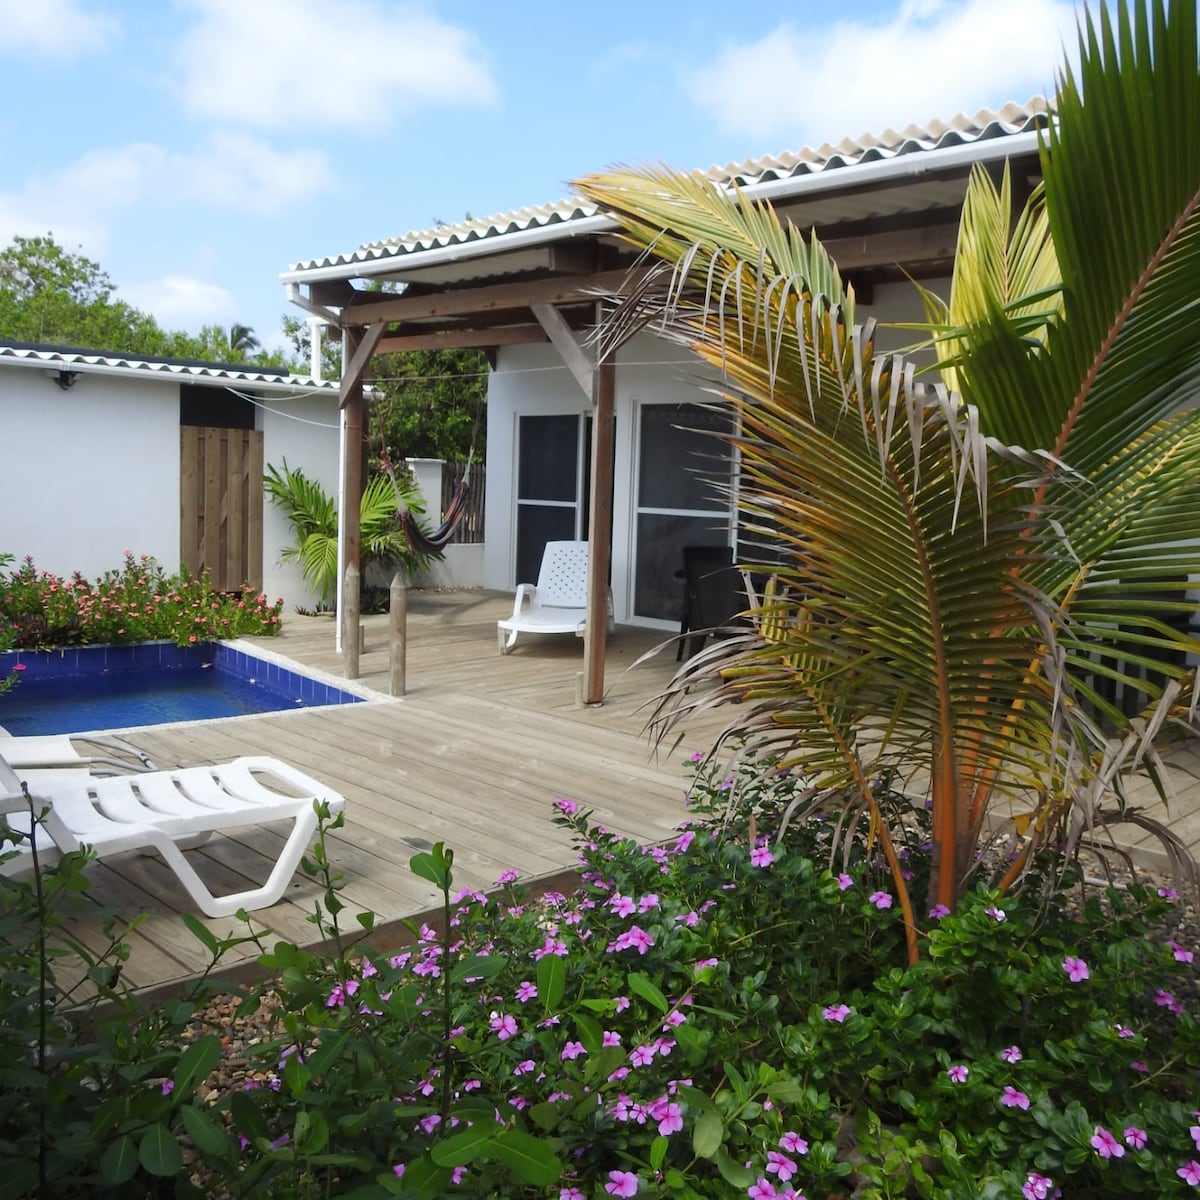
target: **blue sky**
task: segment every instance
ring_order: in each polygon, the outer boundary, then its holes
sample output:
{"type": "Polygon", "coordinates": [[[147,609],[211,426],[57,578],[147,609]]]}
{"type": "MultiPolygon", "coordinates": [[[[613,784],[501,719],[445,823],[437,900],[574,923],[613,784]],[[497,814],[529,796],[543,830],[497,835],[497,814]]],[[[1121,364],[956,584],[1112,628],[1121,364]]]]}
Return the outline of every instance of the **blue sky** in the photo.
{"type": "Polygon", "coordinates": [[[662,161],[679,168],[706,167],[1027,99],[1051,89],[1064,42],[1073,46],[1076,6],[1066,0],[864,0],[852,6],[797,0],[788,5],[612,0],[603,4],[406,3],[392,0],[0,0],[0,247],[17,234],[46,234],[100,262],[125,298],[174,330],[243,323],[274,344],[287,303],[278,275],[294,261],[350,250],[364,242],[562,198],[571,178],[612,165],[662,161]]]}

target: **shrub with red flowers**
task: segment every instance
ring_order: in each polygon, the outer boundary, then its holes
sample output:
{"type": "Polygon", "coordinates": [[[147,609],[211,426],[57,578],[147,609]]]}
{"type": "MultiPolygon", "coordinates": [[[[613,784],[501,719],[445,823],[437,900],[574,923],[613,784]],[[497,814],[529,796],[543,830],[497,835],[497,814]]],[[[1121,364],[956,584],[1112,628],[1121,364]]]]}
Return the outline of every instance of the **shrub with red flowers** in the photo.
{"type": "Polygon", "coordinates": [[[278,633],[283,600],[269,601],[266,595],[248,587],[237,592],[216,592],[207,573],[196,576],[183,572],[169,576],[153,557],[126,552],[123,565],[92,582],[77,572],[69,578],[36,568],[28,556],[15,571],[0,573],[0,649],[41,649],[94,644],[123,644],[153,640],[171,640],[180,645],[249,634],[268,635],[278,633]]]}

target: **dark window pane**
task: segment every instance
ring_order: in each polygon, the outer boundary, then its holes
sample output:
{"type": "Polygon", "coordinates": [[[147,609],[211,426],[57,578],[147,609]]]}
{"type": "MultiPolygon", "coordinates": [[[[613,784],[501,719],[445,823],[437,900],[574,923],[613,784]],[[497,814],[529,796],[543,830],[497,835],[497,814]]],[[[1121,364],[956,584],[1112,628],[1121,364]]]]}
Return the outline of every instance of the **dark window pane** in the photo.
{"type": "Polygon", "coordinates": [[[524,499],[576,501],[579,419],[577,415],[559,416],[522,416],[519,421],[519,451],[518,498],[524,499]]]}
{"type": "Polygon", "coordinates": [[[638,505],[645,508],[698,509],[722,509],[728,503],[713,487],[712,480],[727,480],[730,474],[728,443],[714,434],[730,429],[729,414],[693,405],[643,405],[640,411],[641,431],[638,505]]]}
{"type": "Polygon", "coordinates": [[[728,542],[728,524],[719,518],[670,516],[642,513],[637,520],[635,614],[642,617],[679,621],[682,611],[685,581],[676,574],[683,570],[683,546],[726,546],[728,542]]]}
{"type": "Polygon", "coordinates": [[[546,542],[556,540],[572,540],[576,537],[575,528],[576,513],[574,507],[548,507],[522,504],[517,507],[517,536],[516,583],[536,582],[546,542]]]}
{"type": "Polygon", "coordinates": [[[180,425],[254,430],[255,426],[255,409],[250,401],[224,389],[183,384],[180,387],[180,425]]]}

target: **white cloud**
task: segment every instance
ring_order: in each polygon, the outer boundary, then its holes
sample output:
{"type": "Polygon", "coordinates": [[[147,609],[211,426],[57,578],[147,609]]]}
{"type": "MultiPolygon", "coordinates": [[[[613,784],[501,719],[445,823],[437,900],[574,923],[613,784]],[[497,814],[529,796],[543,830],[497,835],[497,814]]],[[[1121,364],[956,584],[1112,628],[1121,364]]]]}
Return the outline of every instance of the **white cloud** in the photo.
{"type": "Polygon", "coordinates": [[[482,47],[470,31],[441,21],[416,4],[358,0],[344,0],[334,5],[318,0],[177,0],[178,6],[193,22],[179,38],[175,78],[192,113],[224,124],[278,128],[349,127],[368,133],[397,113],[427,102],[482,106],[496,99],[496,87],[482,47]]]}
{"type": "Polygon", "coordinates": [[[218,324],[227,327],[236,317],[237,305],[231,293],[221,286],[181,275],[168,275],[161,278],[122,285],[118,290],[119,297],[140,310],[152,314],[160,327],[170,330],[183,329],[197,331],[201,326],[218,324]]]}
{"type": "Polygon", "coordinates": [[[193,206],[269,217],[330,187],[333,172],[324,152],[311,150],[278,151],[259,139],[239,134],[215,133],[193,150],[179,151],[146,142],[89,151],[56,171],[28,178],[18,190],[0,193],[0,245],[17,234],[34,235],[52,231],[61,245],[82,246],[91,257],[101,256],[109,241],[109,232],[115,220],[140,207],[177,210],[193,206]]]}
{"type": "Polygon", "coordinates": [[[57,61],[77,59],[85,53],[90,54],[114,37],[120,29],[119,22],[111,16],[88,11],[78,0],[0,0],[0,29],[4,30],[0,42],[0,54],[23,55],[31,53],[53,57],[57,61]]]}
{"type": "Polygon", "coordinates": [[[728,46],[710,62],[689,73],[692,100],[728,131],[797,148],[926,122],[985,107],[998,108],[1010,100],[1024,101],[1037,93],[1051,90],[1064,47],[1075,48],[1075,5],[1064,0],[964,0],[908,0],[891,19],[874,22],[847,20],[819,27],[782,24],[757,42],[728,46]]]}

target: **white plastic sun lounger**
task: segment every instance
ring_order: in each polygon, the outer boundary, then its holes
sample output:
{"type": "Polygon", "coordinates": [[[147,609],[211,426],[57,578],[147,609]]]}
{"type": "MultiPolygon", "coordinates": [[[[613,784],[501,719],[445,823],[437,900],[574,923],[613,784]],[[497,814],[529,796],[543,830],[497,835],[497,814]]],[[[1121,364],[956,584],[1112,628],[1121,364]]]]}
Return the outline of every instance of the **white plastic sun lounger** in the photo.
{"type": "MultiPolygon", "coordinates": [[[[210,917],[227,917],[239,911],[267,907],[279,901],[317,827],[316,802],[324,800],[332,814],[344,809],[345,798],[292,766],[272,757],[243,757],[224,764],[101,778],[75,771],[46,773],[40,781],[32,772],[29,785],[36,810],[48,810],[36,832],[38,856],[50,862],[64,853],[90,846],[99,859],[132,850],[156,850],[171,867],[197,906],[210,917]],[[206,835],[286,820],[293,822],[286,843],[265,885],[227,896],[215,897],[185,857],[179,842],[202,840],[206,835]]],[[[28,835],[31,815],[14,772],[0,768],[0,812],[11,827],[28,835]]],[[[27,840],[20,841],[15,856],[0,864],[0,873],[14,874],[31,868],[32,850],[27,840]]]]}
{"type": "Polygon", "coordinates": [[[134,745],[115,739],[84,735],[7,735],[0,729],[0,756],[19,774],[26,770],[79,768],[95,774],[114,774],[155,769],[153,761],[134,745]],[[75,746],[76,741],[93,752],[83,753],[75,746]]]}
{"type": "MultiPolygon", "coordinates": [[[[586,617],[588,545],[586,541],[552,541],[546,543],[536,585],[522,582],[516,592],[512,617],[498,621],[498,646],[501,654],[510,653],[520,632],[546,634],[583,634],[586,617]]],[[[608,630],[613,628],[611,593],[608,602],[608,630]]]]}

